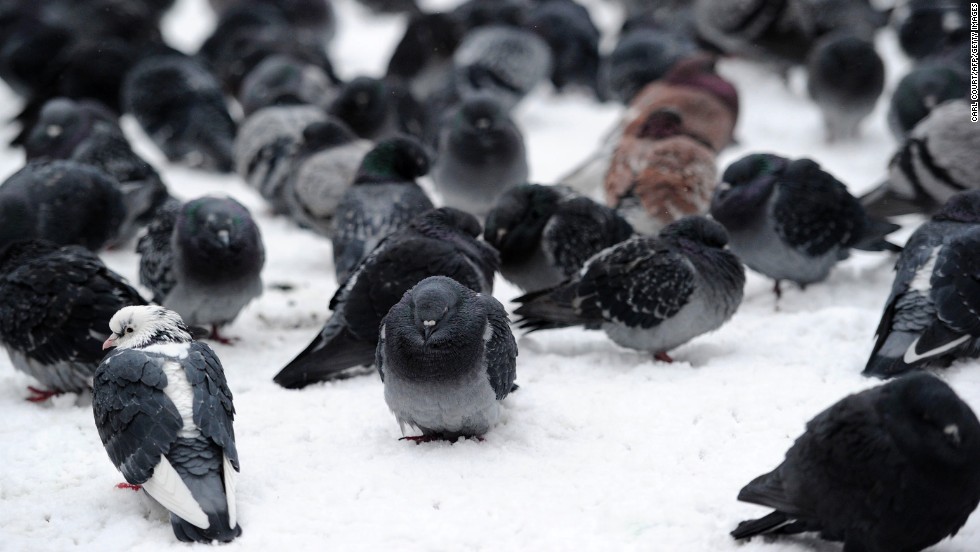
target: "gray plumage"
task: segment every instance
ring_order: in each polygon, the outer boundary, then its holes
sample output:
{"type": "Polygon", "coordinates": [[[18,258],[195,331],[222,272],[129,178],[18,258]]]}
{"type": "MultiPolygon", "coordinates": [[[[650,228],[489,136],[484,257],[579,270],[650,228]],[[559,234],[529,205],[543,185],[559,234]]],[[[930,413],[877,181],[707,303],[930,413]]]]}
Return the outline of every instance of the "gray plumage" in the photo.
{"type": "Polygon", "coordinates": [[[494,98],[481,95],[467,99],[444,117],[439,134],[438,151],[432,171],[432,178],[435,188],[443,198],[445,204],[484,217],[503,192],[527,180],[529,169],[523,135],[506,111],[494,98]]]}
{"type": "Polygon", "coordinates": [[[434,275],[419,282],[392,307],[381,323],[376,364],[384,385],[385,400],[405,434],[405,425],[419,429],[424,435],[450,439],[484,435],[499,419],[499,402],[509,394],[516,378],[517,348],[504,307],[491,296],[478,293],[447,277],[434,275]]]}
{"type": "Polygon", "coordinates": [[[463,98],[479,93],[491,95],[508,111],[512,108],[538,84],[548,78],[552,70],[552,55],[548,46],[540,37],[527,30],[497,25],[492,25],[472,30],[466,35],[454,54],[454,79],[457,90],[463,98]]]}
{"type": "Polygon", "coordinates": [[[329,113],[344,122],[354,133],[363,138],[376,141],[402,134],[420,138],[426,130],[426,113],[423,107],[414,97],[407,87],[393,80],[382,80],[363,76],[352,79],[343,85],[329,108],[329,113]]]}
{"type": "Polygon", "coordinates": [[[288,105],[263,108],[245,119],[235,140],[234,149],[235,170],[251,186],[257,190],[270,204],[275,212],[280,214],[288,212],[284,188],[292,168],[293,160],[299,149],[303,138],[303,129],[312,123],[326,120],[327,116],[322,109],[308,105],[288,105]]]}
{"type": "Polygon", "coordinates": [[[885,72],[883,61],[876,51],[873,42],[850,35],[831,34],[819,40],[809,54],[807,66],[808,75],[807,86],[809,95],[821,110],[824,118],[826,137],[829,142],[856,138],[862,121],[872,112],[884,88],[885,72]]]}
{"type": "Polygon", "coordinates": [[[685,37],[672,33],[640,27],[622,34],[612,52],[603,59],[599,73],[602,92],[612,99],[627,105],[648,84],[665,76],[676,62],[696,51],[694,43],[685,37]]]}
{"type": "Polygon", "coordinates": [[[243,532],[237,522],[235,483],[240,470],[233,426],[235,410],[220,360],[206,344],[193,341],[179,315],[160,307],[126,307],[114,315],[109,324],[112,334],[103,347],[116,347],[102,362],[95,375],[93,408],[96,426],[110,459],[131,485],[140,485],[145,492],[171,512],[171,524],[177,539],[186,542],[231,541],[243,532]]]}
{"type": "Polygon", "coordinates": [[[337,89],[325,72],[317,65],[286,55],[270,55],[252,69],[243,80],[237,96],[246,117],[265,107],[277,105],[313,105],[326,109],[335,97],[337,89]]]}
{"type": "Polygon", "coordinates": [[[525,26],[545,40],[552,52],[553,67],[550,77],[556,91],[562,91],[569,86],[581,87],[601,98],[598,82],[598,71],[600,59],[599,46],[601,34],[593,22],[587,9],[573,0],[546,0],[531,9],[525,26]]]}
{"type": "Polygon", "coordinates": [[[968,405],[938,378],[918,373],[844,398],[813,418],[776,469],[753,480],[739,492],[738,500],[776,509],[764,518],[742,522],[731,534],[736,540],[759,535],[787,535],[816,531],[823,540],[842,541],[844,552],[918,552],[954,534],[963,526],[980,501],[980,423],[968,405]]]}
{"type": "Polygon", "coordinates": [[[889,128],[899,142],[904,142],[911,130],[936,107],[948,100],[966,98],[969,91],[969,75],[954,64],[937,62],[920,65],[914,68],[900,80],[891,97],[888,115],[889,128]]]}
{"type": "Polygon", "coordinates": [[[530,331],[581,325],[588,329],[602,329],[613,341],[622,346],[652,353],[659,359],[670,360],[666,353],[700,335],[719,328],[734,314],[742,300],[745,278],[744,269],[735,255],[724,249],[729,237],[720,224],[700,216],[688,216],[666,226],[657,237],[637,236],[604,250],[592,257],[575,277],[557,287],[525,295],[514,300],[522,304],[514,313],[522,317],[518,324],[530,331]]]}
{"type": "Polygon", "coordinates": [[[891,377],[924,367],[945,367],[958,358],[980,356],[980,284],[980,264],[976,261],[980,245],[980,189],[953,196],[939,213],[917,229],[909,239],[895,267],[896,276],[876,333],[876,342],[864,371],[865,376],[891,377]]]}

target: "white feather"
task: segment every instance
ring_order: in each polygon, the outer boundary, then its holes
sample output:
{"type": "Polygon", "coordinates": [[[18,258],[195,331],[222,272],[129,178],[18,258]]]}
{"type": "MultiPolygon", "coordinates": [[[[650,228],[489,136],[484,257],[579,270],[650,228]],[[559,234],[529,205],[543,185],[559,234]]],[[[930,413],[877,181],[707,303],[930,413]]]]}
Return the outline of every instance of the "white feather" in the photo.
{"type": "Polygon", "coordinates": [[[932,251],[926,262],[916,272],[912,280],[909,285],[909,289],[922,292],[928,292],[931,288],[931,280],[933,272],[939,253],[942,247],[937,245],[932,251]]]}
{"type": "Polygon", "coordinates": [[[960,345],[970,339],[970,335],[965,335],[951,342],[920,354],[915,352],[919,341],[918,337],[906,351],[903,359],[906,364],[912,364],[922,359],[942,354],[960,345]]]}
{"type": "Polygon", "coordinates": [[[228,513],[229,526],[232,530],[237,526],[237,501],[235,492],[237,484],[238,473],[232,465],[227,455],[223,455],[223,466],[224,484],[226,496],[228,513]]]}
{"type": "Polygon", "coordinates": [[[193,496],[189,489],[167,459],[161,454],[160,461],[154,468],[153,476],[142,484],[142,488],[153,498],[168,510],[188,522],[202,529],[208,529],[210,524],[207,516],[193,496]]]}

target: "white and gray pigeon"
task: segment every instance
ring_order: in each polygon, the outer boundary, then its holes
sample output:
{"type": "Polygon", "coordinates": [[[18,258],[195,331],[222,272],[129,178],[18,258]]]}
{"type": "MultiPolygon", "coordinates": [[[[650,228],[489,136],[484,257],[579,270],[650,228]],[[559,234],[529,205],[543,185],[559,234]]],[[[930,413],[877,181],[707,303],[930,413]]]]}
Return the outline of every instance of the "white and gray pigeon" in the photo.
{"type": "Polygon", "coordinates": [[[236,484],[240,469],[233,425],[235,411],[221,362],[209,346],[194,340],[178,314],[158,306],[130,306],[119,310],[108,323],[111,333],[102,348],[116,348],[107,354],[95,374],[93,408],[96,427],[110,459],[131,486],[138,487],[171,513],[171,524],[176,537],[183,542],[230,542],[242,533],[237,514],[236,484]]]}
{"type": "Polygon", "coordinates": [[[234,199],[205,196],[180,205],[176,201],[163,208],[138,243],[137,250],[140,254],[140,282],[153,292],[155,302],[179,314],[191,326],[210,326],[212,338],[222,342],[228,341],[219,334],[219,328],[233,321],[247,304],[262,293],[261,271],[265,261],[265,252],[259,229],[246,208],[234,199]]]}
{"type": "Polygon", "coordinates": [[[422,145],[406,135],[383,140],[364,156],[352,184],[344,193],[336,208],[331,235],[336,276],[339,283],[345,281],[361,260],[375,248],[385,236],[408,225],[413,218],[433,208],[432,202],[415,180],[429,171],[429,157],[422,145]]]}
{"type": "Polygon", "coordinates": [[[556,185],[522,184],[504,193],[487,216],[483,239],[499,251],[501,260],[501,275],[525,291],[529,292],[553,287],[574,276],[593,255],[631,237],[634,232],[630,224],[613,209],[578,194],[566,186],[556,185]]]}
{"type": "Polygon", "coordinates": [[[736,161],[727,168],[712,200],[711,215],[726,227],[731,239],[731,249],[750,268],[775,280],[775,293],[780,296],[780,281],[789,279],[802,287],[825,280],[831,269],[840,261],[848,257],[850,248],[871,251],[899,251],[900,247],[885,241],[884,236],[898,229],[898,225],[870,218],[842,183],[809,159],[791,160],[774,154],[751,154],[736,161]]]}
{"type": "Polygon", "coordinates": [[[468,32],[454,53],[453,60],[454,69],[453,78],[457,92],[463,98],[476,94],[488,94],[498,101],[508,112],[535,87],[550,77],[552,69],[552,54],[546,42],[531,31],[509,26],[489,25],[468,32]]]}
{"type": "Polygon", "coordinates": [[[935,108],[913,130],[890,162],[888,179],[880,186],[860,199],[868,212],[878,216],[891,216],[915,212],[934,213],[953,195],[961,191],[980,188],[980,156],[974,155],[980,148],[980,127],[970,121],[970,104],[964,99],[948,101],[935,108]]]}
{"type": "Polygon", "coordinates": [[[492,97],[481,94],[465,99],[444,117],[440,127],[436,157],[431,176],[436,190],[443,198],[445,205],[464,210],[482,218],[487,214],[501,194],[510,188],[527,181],[529,170],[526,150],[522,133],[504,108],[492,97]]]}
{"type": "Polygon", "coordinates": [[[114,313],[124,306],[145,304],[145,299],[120,276],[107,268],[95,254],[79,246],[60,246],[44,240],[18,241],[5,248],[0,247],[0,341],[9,355],[14,368],[30,375],[40,383],[40,388],[30,387],[31,395],[28,400],[38,402],[63,392],[83,393],[91,388],[93,374],[104,356],[99,344],[108,336],[107,323],[114,313]]]}
{"type": "Polygon", "coordinates": [[[896,276],[876,333],[876,342],[864,371],[865,375],[887,378],[926,367],[945,367],[958,358],[977,357],[980,353],[980,232],[980,189],[954,195],[942,209],[910,237],[895,267],[896,276]]]}
{"type": "Polygon", "coordinates": [[[381,323],[376,364],[384,385],[385,400],[398,422],[404,436],[407,426],[421,430],[422,437],[408,438],[418,441],[438,438],[452,440],[462,437],[478,437],[486,433],[497,423],[500,413],[499,402],[509,394],[516,378],[516,359],[518,351],[505,309],[493,296],[476,292],[448,277],[434,275],[419,282],[392,307],[381,323]]]}
{"type": "Polygon", "coordinates": [[[724,228],[716,222],[701,216],[687,216],[666,226],[657,237],[637,236],[604,250],[592,257],[575,277],[556,287],[528,294],[516,299],[521,305],[514,313],[520,316],[519,326],[530,331],[576,326],[603,330],[616,343],[624,347],[652,353],[657,360],[672,362],[667,352],[703,334],[717,329],[733,316],[742,300],[745,277],[744,269],[737,257],[725,248],[728,238],[724,228]]]}
{"type": "Polygon", "coordinates": [[[428,276],[447,276],[475,291],[488,295],[492,293],[494,276],[499,264],[498,252],[478,239],[482,229],[473,215],[455,209],[444,207],[426,212],[412,220],[408,227],[389,235],[359,264],[330,301],[331,317],[307,347],[291,361],[275,376],[274,381],[285,388],[301,388],[313,383],[341,379],[354,375],[352,368],[374,363],[381,320],[404,293],[428,276]]]}

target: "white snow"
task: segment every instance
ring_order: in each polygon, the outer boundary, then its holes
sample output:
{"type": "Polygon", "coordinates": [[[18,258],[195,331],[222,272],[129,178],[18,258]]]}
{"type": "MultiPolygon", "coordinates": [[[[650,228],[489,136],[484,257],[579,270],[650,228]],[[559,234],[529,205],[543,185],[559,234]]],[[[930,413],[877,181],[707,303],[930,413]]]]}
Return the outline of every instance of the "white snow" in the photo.
{"type": "MultiPolygon", "coordinates": [[[[327,304],[336,287],[328,241],[271,215],[261,198],[236,176],[216,176],[167,164],[130,119],[123,121],[139,152],[160,168],[171,189],[184,199],[222,192],[241,200],[258,219],[267,248],[266,290],[225,332],[241,340],[232,346],[211,343],[224,364],[238,414],[235,425],[241,462],[237,515],[245,533],[221,550],[623,550],[780,552],[840,549],[804,539],[736,544],[727,534],[742,519],[764,515],[769,510],[735,501],[739,489],[754,477],[776,466],[809,419],[839,398],[879,383],[860,376],[892,278],[893,256],[857,254],[834,270],[828,281],[803,291],[788,287],[777,307],[769,281],[750,273],[742,308],[726,326],[673,351],[672,366],[615,345],[602,333],[574,329],[542,332],[519,338],[518,377],[521,389],[503,401],[501,423],[480,442],[414,444],[403,442],[376,375],[289,392],[273,384],[272,376],[310,341],[327,317],[327,304]],[[288,283],[295,287],[287,293],[273,286],[288,283]]],[[[66,550],[190,550],[175,539],[165,515],[136,493],[114,488],[122,479],[107,458],[94,426],[89,400],[63,395],[41,406],[24,401],[31,378],[14,371],[5,356],[0,361],[0,545],[3,551],[66,550]]],[[[814,158],[858,193],[880,180],[895,145],[885,126],[883,101],[857,143],[825,146],[818,111],[804,95],[796,74],[787,88],[779,78],[745,62],[725,61],[721,69],[741,89],[743,106],[737,132],[740,145],[722,153],[719,168],[750,150],[814,158]]],[[[578,96],[556,96],[545,86],[518,107],[518,121],[526,133],[534,181],[551,182],[586,156],[616,119],[620,109],[578,96]]],[[[405,23],[394,15],[369,21],[366,10],[351,0],[335,0],[341,21],[332,56],[342,77],[381,71],[405,23]]],[[[214,23],[204,0],[180,0],[165,30],[179,47],[193,50],[214,23]]],[[[980,411],[980,361],[964,361],[940,373],[976,411],[980,411]]],[[[980,539],[980,514],[975,514],[957,536],[933,549],[946,552],[974,552],[980,539]]],[[[130,247],[103,255],[110,267],[137,282],[137,256],[130,247]]],[[[880,39],[893,86],[907,66],[890,34],[880,39]]],[[[24,164],[21,150],[0,149],[0,180],[24,164]]],[[[615,28],[619,16],[606,2],[588,1],[604,28],[615,28]]],[[[21,104],[8,89],[0,90],[0,118],[12,116],[21,104]]],[[[498,277],[495,296],[506,303],[518,290],[498,277]]],[[[0,127],[0,142],[6,143],[16,130],[10,125],[0,127]]],[[[903,240],[921,218],[909,217],[903,240]]]]}

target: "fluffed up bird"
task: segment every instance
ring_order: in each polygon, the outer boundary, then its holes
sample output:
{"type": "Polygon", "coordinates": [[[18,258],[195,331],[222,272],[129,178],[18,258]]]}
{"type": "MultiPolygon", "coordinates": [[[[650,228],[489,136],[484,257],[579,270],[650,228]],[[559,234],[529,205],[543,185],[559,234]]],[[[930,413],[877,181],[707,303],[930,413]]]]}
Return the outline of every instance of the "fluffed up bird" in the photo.
{"type": "Polygon", "coordinates": [[[516,359],[518,352],[505,309],[493,296],[476,292],[448,277],[434,275],[419,282],[392,307],[381,323],[376,363],[384,385],[385,400],[397,420],[404,436],[406,425],[422,431],[421,441],[436,438],[454,440],[460,437],[480,437],[497,423],[500,413],[499,402],[509,394],[516,378],[516,359]]]}
{"type": "Polygon", "coordinates": [[[886,241],[883,237],[901,227],[869,217],[856,199],[849,194],[844,184],[809,159],[792,160],[772,154],[752,154],[736,161],[726,169],[711,205],[711,215],[726,227],[731,238],[731,249],[750,268],[775,280],[775,293],[780,296],[780,280],[789,280],[803,287],[826,279],[831,269],[840,261],[848,257],[850,248],[871,251],[898,251],[902,249],[886,241]]]}
{"type": "Polygon", "coordinates": [[[837,35],[831,34],[819,40],[809,54],[807,66],[808,75],[807,86],[809,95],[822,111],[827,141],[832,142],[856,138],[862,121],[872,112],[884,88],[885,74],[884,63],[876,51],[873,42],[849,35],[837,35]]]}
{"type": "Polygon", "coordinates": [[[808,422],[806,431],[788,450],[784,461],[773,471],[756,478],[739,492],[738,500],[776,509],[763,518],[741,522],[731,535],[738,540],[760,535],[788,535],[813,531],[826,540],[844,542],[844,551],[885,552],[918,552],[958,532],[980,501],[980,424],[970,407],[942,380],[926,374],[914,374],[844,398],[808,422]]]}
{"type": "Polygon", "coordinates": [[[14,368],[33,376],[43,388],[29,388],[32,394],[29,400],[40,401],[58,393],[69,392],[81,393],[91,388],[93,375],[104,355],[99,342],[109,335],[107,324],[112,315],[123,306],[145,304],[145,300],[120,276],[108,269],[94,253],[77,246],[60,247],[53,243],[41,240],[27,240],[0,248],[0,342],[6,348],[14,368]]]}
{"type": "Polygon", "coordinates": [[[735,255],[725,249],[728,238],[721,224],[700,216],[690,216],[671,223],[657,237],[637,236],[602,251],[591,258],[577,275],[559,286],[519,297],[515,301],[523,304],[514,312],[520,316],[519,326],[530,331],[575,326],[603,330],[616,343],[624,347],[652,353],[655,359],[670,362],[667,352],[698,336],[721,327],[735,312],[742,300],[745,280],[744,269],[735,255]]]}
{"type": "Polygon", "coordinates": [[[693,43],[671,32],[661,32],[647,28],[640,28],[623,32],[615,48],[602,62],[599,72],[599,77],[603,95],[628,105],[645,86],[664,77],[676,62],[695,51],[695,47],[693,43]]]}
{"type": "Polygon", "coordinates": [[[542,37],[551,49],[553,61],[551,81],[557,91],[562,91],[568,87],[580,87],[600,98],[604,95],[599,89],[598,74],[600,60],[599,45],[601,35],[591,18],[587,9],[573,0],[548,0],[533,7],[529,12],[526,27],[542,37]]]}
{"type": "Polygon", "coordinates": [[[140,254],[140,282],[154,293],[154,301],[177,313],[191,326],[211,326],[213,339],[228,342],[219,333],[219,328],[233,321],[247,304],[262,293],[261,271],[265,261],[265,253],[259,229],[246,208],[232,198],[202,197],[180,205],[175,202],[164,208],[138,243],[137,250],[140,254]]]}
{"type": "Polygon", "coordinates": [[[502,195],[487,217],[483,239],[499,251],[501,262],[501,275],[527,292],[553,287],[574,276],[591,257],[606,248],[618,244],[633,235],[633,227],[612,209],[577,194],[570,188],[558,185],[521,184],[502,195]]]}
{"type": "Polygon", "coordinates": [[[450,82],[453,70],[452,57],[462,37],[463,31],[458,20],[448,13],[420,13],[412,16],[401,39],[395,48],[387,66],[386,75],[388,79],[402,81],[417,98],[426,98],[431,94],[446,87],[450,82]]]}
{"type": "Polygon", "coordinates": [[[421,104],[414,98],[409,90],[397,82],[389,82],[368,77],[357,77],[344,84],[329,107],[329,113],[342,121],[361,138],[377,141],[403,133],[421,139],[427,127],[426,113],[421,104]]]}
{"type": "Polygon", "coordinates": [[[231,541],[243,532],[237,520],[236,484],[240,469],[233,425],[235,411],[221,362],[209,346],[194,340],[178,314],[158,306],[130,306],[119,310],[108,323],[111,333],[102,348],[116,347],[103,360],[95,375],[93,406],[96,427],[110,459],[131,486],[139,487],[171,513],[171,525],[176,537],[185,542],[231,541]]]}
{"type": "Polygon", "coordinates": [[[949,100],[966,98],[969,91],[969,75],[952,64],[945,64],[936,62],[917,66],[904,76],[895,88],[890,101],[888,116],[889,127],[898,141],[903,142],[918,123],[930,114],[934,108],[949,100]]]}
{"type": "Polygon", "coordinates": [[[446,276],[475,291],[488,295],[492,293],[494,274],[500,264],[497,252],[491,247],[477,240],[481,230],[479,222],[470,214],[446,207],[431,210],[413,219],[407,228],[389,235],[361,262],[336,292],[330,303],[332,315],[308,347],[289,363],[275,376],[274,381],[285,388],[301,388],[316,382],[342,379],[352,375],[352,368],[372,364],[375,360],[381,320],[405,292],[429,276],[446,276]]]}
{"type": "Polygon", "coordinates": [[[271,55],[254,67],[243,80],[237,96],[242,106],[243,112],[247,116],[265,107],[280,105],[315,105],[325,109],[332,101],[338,89],[324,71],[317,65],[286,55],[271,55]]]}
{"type": "Polygon", "coordinates": [[[980,263],[977,258],[980,245],[980,189],[954,195],[943,208],[909,238],[895,267],[896,276],[879,325],[876,331],[876,342],[864,371],[865,375],[887,378],[925,367],[947,367],[954,359],[980,356],[980,263]]]}
{"type": "Polygon", "coordinates": [[[456,88],[461,97],[465,98],[474,94],[485,94],[493,96],[508,112],[539,83],[548,78],[552,70],[552,54],[546,42],[535,34],[527,30],[501,25],[490,25],[475,29],[466,34],[454,55],[454,80],[456,88]]]}

